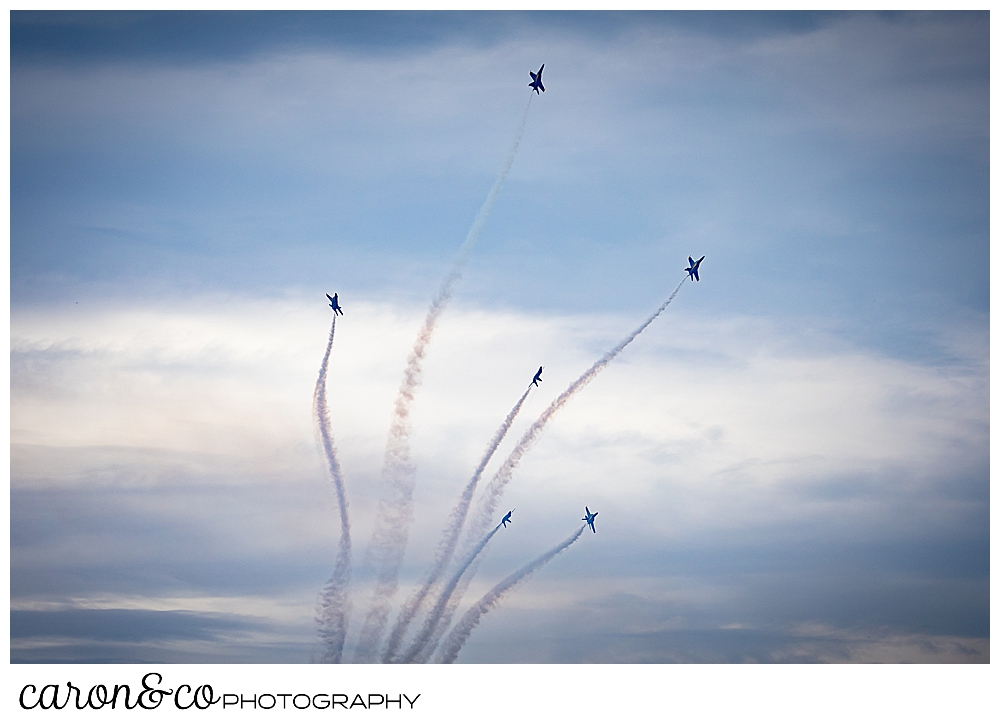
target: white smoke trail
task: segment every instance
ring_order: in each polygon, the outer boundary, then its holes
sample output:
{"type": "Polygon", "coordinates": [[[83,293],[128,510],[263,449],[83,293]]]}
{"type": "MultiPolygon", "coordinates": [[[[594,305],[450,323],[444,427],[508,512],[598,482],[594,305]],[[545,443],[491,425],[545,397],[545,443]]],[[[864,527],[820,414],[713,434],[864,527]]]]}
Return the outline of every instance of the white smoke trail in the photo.
{"type": "Polygon", "coordinates": [[[537,559],[528,564],[496,585],[469,609],[445,640],[437,660],[438,663],[453,663],[462,647],[483,616],[497,604],[506,592],[529,576],[550,560],[574,543],[586,528],[585,524],[573,535],[537,559]]]}
{"type": "Polygon", "coordinates": [[[367,555],[376,570],[376,583],[369,610],[360,635],[356,656],[357,663],[374,662],[380,639],[389,615],[391,600],[398,588],[398,573],[407,544],[409,524],[412,519],[412,495],[415,484],[415,469],[411,462],[409,445],[410,431],[409,414],[415,391],[420,382],[421,365],[439,317],[450,299],[454,286],[460,278],[462,269],[482,230],[512,165],[522,137],[530,104],[529,98],[511,149],[500,173],[469,230],[451,270],[444,279],[432,302],[408,360],[403,379],[393,410],[382,473],[384,491],[378,507],[375,526],[367,555]]]}
{"type": "Polygon", "coordinates": [[[443,533],[435,560],[419,591],[412,596],[402,608],[396,623],[389,635],[386,648],[382,659],[384,663],[390,663],[395,655],[411,621],[418,613],[431,589],[438,580],[454,554],[471,502],[479,481],[485,468],[508,431],[532,388],[530,384],[496,432],[468,483],[451,513],[449,526],[443,533]]]}
{"type": "Polygon", "coordinates": [[[676,296],[687,277],[686,275],[662,305],[637,328],[604,355],[566,389],[540,416],[524,434],[498,470],[485,490],[482,502],[468,533],[468,540],[475,540],[487,529],[505,487],[524,454],[528,451],[551,418],[557,412],[580,390],[584,387],[661,314],[676,296]]]}
{"type": "Polygon", "coordinates": [[[351,542],[348,506],[343,480],[331,431],[326,385],[328,368],[334,339],[337,315],[334,315],[326,349],[320,368],[313,399],[314,411],[322,444],[334,484],[340,515],[341,532],[337,559],[334,572],[319,596],[316,619],[320,637],[325,645],[321,663],[341,663],[350,610],[349,587],[351,572],[351,542]]]}
{"type": "Polygon", "coordinates": [[[412,663],[421,653],[428,644],[432,635],[436,631],[437,626],[453,592],[458,585],[464,573],[500,528],[499,523],[491,532],[487,534],[459,565],[457,571],[446,585],[434,607],[429,614],[422,629],[411,646],[401,659],[402,663],[412,663]]]}
{"type": "Polygon", "coordinates": [[[436,649],[442,638],[447,631],[464,594],[468,588],[470,581],[478,567],[478,561],[474,561],[472,566],[467,569],[449,600],[427,644],[414,657],[410,663],[424,664],[428,662],[436,649]]]}
{"type": "MultiPolygon", "coordinates": [[[[597,361],[562,393],[542,414],[525,433],[492,478],[484,493],[475,518],[467,531],[465,544],[467,548],[482,536],[492,519],[505,487],[524,454],[528,451],[553,415],[565,405],[573,395],[585,386],[632,341],[662,313],[675,297],[688,277],[686,275],[661,306],[637,328],[597,361]]],[[[438,641],[444,632],[477,570],[477,564],[470,568],[454,595],[442,618],[433,640],[438,641]]]]}

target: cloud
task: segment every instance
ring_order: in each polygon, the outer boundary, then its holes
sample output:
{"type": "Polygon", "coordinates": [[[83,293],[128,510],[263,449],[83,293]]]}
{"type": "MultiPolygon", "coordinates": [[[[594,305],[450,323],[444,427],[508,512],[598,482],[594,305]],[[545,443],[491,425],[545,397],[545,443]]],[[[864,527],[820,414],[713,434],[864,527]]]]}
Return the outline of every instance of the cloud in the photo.
{"type": "Polygon", "coordinates": [[[905,345],[919,355],[927,337],[911,332],[923,318],[947,319],[985,313],[988,296],[988,35],[982,14],[877,15],[863,13],[765,21],[754,15],[680,23],[673,15],[607,16],[605,31],[547,17],[552,32],[500,32],[491,43],[475,43],[462,31],[444,33],[434,42],[374,55],[350,43],[267,46],[269,51],[187,63],[141,62],[123,54],[95,63],[22,63],[12,70],[12,291],[15,305],[55,294],[128,298],[250,289],[272,296],[335,283],[342,292],[380,292],[386,299],[424,304],[502,163],[527,92],[527,69],[545,59],[549,91],[532,106],[520,155],[470,268],[465,291],[482,304],[568,312],[586,305],[640,313],[647,306],[631,290],[659,283],[674,259],[707,252],[717,290],[704,292],[706,305],[723,314],[784,315],[791,309],[852,319],[855,336],[894,354],[905,345]],[[941,263],[962,259],[962,285],[940,273],[941,263]]]}
{"type": "Polygon", "coordinates": [[[57,611],[35,611],[15,610],[11,612],[11,660],[15,663],[182,663],[193,660],[233,663],[265,659],[277,663],[298,661],[310,633],[306,626],[281,626],[260,618],[245,616],[226,616],[183,611],[160,611],[117,609],[68,609],[57,611]]]}
{"type": "MultiPolygon", "coordinates": [[[[669,597],[651,597],[620,593],[546,608],[525,590],[487,617],[461,653],[458,663],[836,663],[984,663],[989,661],[988,630],[969,634],[902,633],[880,625],[832,626],[828,624],[773,622],[740,623],[716,608],[720,601],[690,595],[701,591],[697,588],[670,591],[669,597]]],[[[527,585],[535,590],[552,588],[537,580],[527,585]]]]}
{"type": "MultiPolygon", "coordinates": [[[[511,599],[526,610],[516,626],[533,629],[531,610],[561,612],[608,598],[616,614],[600,617],[619,647],[628,617],[613,595],[639,595],[655,602],[710,589],[709,628],[744,621],[757,630],[815,621],[839,628],[885,626],[898,649],[843,649],[842,655],[816,650],[808,656],[908,656],[910,635],[973,636],[986,612],[988,567],[978,562],[953,579],[958,560],[988,561],[988,378],[981,345],[954,346],[951,364],[922,365],[858,349],[837,337],[748,318],[699,319],[681,299],[552,422],[509,486],[503,504],[519,509],[516,531],[495,541],[469,597],[550,547],[551,532],[580,517],[584,502],[601,513],[598,536],[585,539],[511,599]],[[915,597],[927,603],[912,614],[894,603],[915,597]],[[953,630],[945,622],[955,614],[970,622],[953,630]],[[531,598],[544,589],[550,603],[531,598]]],[[[311,430],[309,400],[327,329],[322,304],[293,299],[272,304],[218,297],[168,309],[89,306],[77,319],[46,307],[12,316],[12,606],[70,601],[72,610],[92,599],[300,597],[305,612],[329,573],[335,550],[334,501],[311,430]]],[[[458,306],[441,320],[440,335],[426,360],[424,385],[414,408],[415,524],[402,574],[401,602],[423,574],[456,496],[488,439],[541,361],[546,378],[510,432],[514,441],[552,398],[637,321],[617,315],[545,315],[458,306]]],[[[328,399],[356,528],[362,540],[372,524],[382,446],[393,394],[420,310],[353,300],[334,347],[328,399]]],[[[567,660],[617,660],[611,649],[579,649],[580,643],[549,654],[567,660]]],[[[744,656],[794,660],[780,640],[744,656]]],[[[716,660],[692,651],[654,656],[716,660]]],[[[941,657],[959,656],[951,643],[941,643],[941,657]]]]}
{"type": "Polygon", "coordinates": [[[141,146],[226,158],[250,150],[274,164],[280,157],[300,168],[382,176],[384,160],[391,159],[393,175],[403,166],[494,175],[498,158],[487,138],[503,146],[520,107],[530,58],[547,57],[554,84],[533,125],[535,163],[528,164],[528,177],[559,181],[581,164],[615,155],[638,159],[653,150],[657,162],[670,158],[707,133],[729,153],[749,134],[803,133],[803,121],[831,132],[902,142],[929,141],[960,128],[977,141],[986,139],[988,106],[982,94],[987,36],[981,15],[929,15],[896,22],[874,14],[855,14],[807,30],[738,38],[698,34],[669,24],[628,26],[612,37],[595,39],[565,27],[544,38],[506,36],[493,45],[473,46],[458,38],[410,53],[373,57],[347,45],[321,49],[279,48],[252,58],[219,59],[194,65],[137,64],[113,59],[98,65],[26,65],[14,69],[12,118],[21,151],[35,140],[53,150],[97,141],[107,153],[140,152],[141,146]],[[742,117],[717,112],[723,104],[746,111],[742,117]],[[697,91],[710,82],[714,100],[697,91]],[[637,115],[622,118],[621,107],[637,109],[637,115]]]}
{"type": "MultiPolygon", "coordinates": [[[[505,491],[504,504],[518,509],[516,528],[493,541],[468,596],[477,596],[552,545],[551,532],[578,523],[584,503],[601,512],[599,527],[509,598],[470,639],[467,660],[749,660],[976,659],[988,634],[988,14],[554,14],[524,15],[324,15],[319,31],[283,14],[270,30],[254,15],[221,15],[192,30],[189,15],[88,16],[89,28],[69,15],[15,17],[11,87],[11,596],[16,610],[127,608],[232,616],[240,641],[115,642],[86,654],[62,634],[64,657],[261,660],[310,655],[306,638],[258,648],[247,616],[291,626],[274,602],[306,621],[335,556],[334,500],[315,441],[309,404],[329,320],[322,293],[338,291],[344,306],[329,379],[332,420],[359,542],[371,529],[389,410],[419,317],[502,163],[527,93],[527,70],[545,61],[548,92],[532,104],[519,156],[428,355],[412,416],[417,485],[400,601],[422,577],[454,501],[493,433],[540,363],[546,372],[495,458],[498,462],[554,397],[663,300],[689,253],[707,254],[702,278],[548,427],[505,491]],[[579,611],[600,636],[544,637],[540,624],[579,611]],[[124,24],[158,40],[137,54],[123,48],[124,24]],[[237,50],[225,41],[239,24],[253,40],[237,50]]],[[[372,572],[360,570],[356,600],[366,600],[372,572]]]]}

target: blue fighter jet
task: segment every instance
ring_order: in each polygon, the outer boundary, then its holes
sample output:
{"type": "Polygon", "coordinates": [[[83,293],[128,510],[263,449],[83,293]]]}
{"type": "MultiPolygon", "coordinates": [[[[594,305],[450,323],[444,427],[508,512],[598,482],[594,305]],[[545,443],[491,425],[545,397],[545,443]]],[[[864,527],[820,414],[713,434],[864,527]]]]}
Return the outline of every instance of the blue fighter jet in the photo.
{"type": "Polygon", "coordinates": [[[330,306],[334,311],[335,317],[338,313],[343,316],[343,311],[339,305],[338,298],[338,294],[335,293],[331,298],[329,294],[325,294],[330,301],[330,306]]]}
{"type": "Polygon", "coordinates": [[[589,507],[585,506],[586,516],[580,520],[585,521],[591,528],[594,533],[597,533],[594,525],[594,520],[598,514],[597,512],[592,513],[589,511],[589,507]]]}
{"type": "Polygon", "coordinates": [[[698,268],[700,264],[706,256],[702,256],[699,260],[695,261],[689,255],[689,267],[684,270],[689,274],[689,278],[693,278],[695,281],[699,281],[698,268]]]}
{"type": "Polygon", "coordinates": [[[531,383],[538,387],[538,382],[542,381],[541,376],[540,376],[544,367],[540,366],[538,370],[535,374],[531,383]]]}
{"type": "Polygon", "coordinates": [[[508,522],[511,522],[511,518],[513,510],[511,510],[504,516],[501,522],[502,523],[504,528],[506,528],[508,522]]]}
{"type": "Polygon", "coordinates": [[[529,75],[532,77],[532,82],[528,84],[534,91],[538,95],[539,91],[544,92],[546,91],[542,83],[542,70],[545,68],[543,63],[537,74],[529,71],[529,75]]]}

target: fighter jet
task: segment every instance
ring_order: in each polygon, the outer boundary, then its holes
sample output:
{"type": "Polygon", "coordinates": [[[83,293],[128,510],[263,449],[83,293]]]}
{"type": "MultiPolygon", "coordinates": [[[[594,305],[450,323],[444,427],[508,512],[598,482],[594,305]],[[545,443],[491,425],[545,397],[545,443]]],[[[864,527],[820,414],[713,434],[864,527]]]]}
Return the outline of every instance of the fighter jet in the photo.
{"type": "Polygon", "coordinates": [[[591,528],[594,533],[597,533],[594,525],[594,520],[598,514],[597,512],[592,513],[589,511],[589,507],[585,506],[586,516],[580,520],[585,521],[591,528]]]}
{"type": "Polygon", "coordinates": [[[698,268],[705,256],[702,256],[699,260],[695,261],[689,255],[689,267],[684,270],[689,274],[689,278],[693,278],[695,281],[699,281],[698,268]]]}
{"type": "Polygon", "coordinates": [[[544,367],[540,366],[538,370],[535,374],[531,383],[538,387],[538,382],[542,381],[541,376],[540,376],[544,367]]]}
{"type": "Polygon", "coordinates": [[[504,516],[501,522],[502,522],[504,528],[506,528],[508,522],[511,522],[511,518],[513,510],[511,510],[504,516]]]}
{"type": "Polygon", "coordinates": [[[329,294],[325,294],[330,301],[330,306],[334,311],[335,317],[338,313],[343,316],[343,311],[339,305],[338,298],[338,294],[335,293],[331,298],[329,294]]]}
{"type": "Polygon", "coordinates": [[[533,81],[527,85],[532,88],[536,94],[539,94],[539,90],[544,93],[545,89],[542,83],[542,70],[545,68],[543,63],[537,74],[529,71],[529,74],[533,81]]]}

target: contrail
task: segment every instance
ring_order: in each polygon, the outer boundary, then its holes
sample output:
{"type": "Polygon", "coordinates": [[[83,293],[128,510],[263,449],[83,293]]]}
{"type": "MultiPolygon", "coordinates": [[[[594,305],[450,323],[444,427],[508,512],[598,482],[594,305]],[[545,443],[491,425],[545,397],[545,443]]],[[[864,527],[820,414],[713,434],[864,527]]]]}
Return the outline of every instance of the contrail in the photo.
{"type": "Polygon", "coordinates": [[[529,98],[511,149],[500,173],[472,224],[456,259],[433,299],[424,322],[410,354],[392,414],[382,473],[384,493],[379,505],[368,555],[377,572],[376,584],[369,610],[360,635],[356,656],[357,663],[374,662],[380,639],[389,615],[391,600],[398,588],[398,572],[407,545],[409,524],[412,519],[412,495],[415,484],[415,470],[410,458],[410,409],[416,389],[420,382],[421,365],[439,317],[448,303],[468,257],[476,243],[512,165],[523,134],[531,102],[529,98]]]}
{"type": "Polygon", "coordinates": [[[428,644],[431,637],[434,633],[451,596],[466,570],[500,528],[499,523],[491,532],[487,534],[459,565],[457,570],[442,592],[437,603],[429,614],[422,629],[411,646],[402,658],[402,663],[412,663],[428,644]]]}
{"type": "MultiPolygon", "coordinates": [[[[675,297],[688,277],[686,275],[661,306],[636,329],[596,362],[564,391],[542,414],[525,433],[494,475],[486,489],[475,518],[466,535],[466,547],[483,535],[493,517],[497,505],[520,460],[532,445],[553,415],[567,403],[572,396],[587,384],[662,313],[675,297]]],[[[461,583],[442,619],[443,625],[438,627],[437,638],[442,635],[476,572],[476,566],[472,566],[461,583]]]]}
{"type": "Polygon", "coordinates": [[[428,643],[413,659],[411,663],[423,664],[428,662],[436,649],[441,639],[449,628],[456,609],[460,605],[461,599],[468,587],[470,581],[478,567],[478,561],[474,561],[474,564],[467,569],[447,604],[428,643]]]}
{"type": "Polygon", "coordinates": [[[468,540],[474,540],[486,531],[505,487],[512,477],[515,468],[554,414],[562,408],[574,394],[584,387],[661,314],[676,296],[687,277],[685,276],[662,305],[638,327],[598,360],[563,392],[541,415],[524,434],[502,465],[495,474],[484,492],[484,497],[468,535],[468,540]]]}
{"type": "Polygon", "coordinates": [[[493,608],[507,591],[533,573],[546,563],[571,545],[578,539],[585,529],[585,524],[573,535],[537,559],[528,564],[496,585],[469,609],[445,640],[438,658],[437,663],[453,663],[465,642],[482,617],[493,608]]]}
{"type": "Polygon", "coordinates": [[[337,317],[335,313],[333,320],[325,353],[320,368],[313,399],[314,410],[323,447],[335,487],[340,515],[341,532],[337,559],[334,572],[319,596],[316,621],[319,629],[319,634],[325,645],[325,649],[321,658],[322,663],[341,663],[350,609],[349,588],[351,573],[351,542],[348,506],[343,480],[331,431],[330,416],[327,400],[326,380],[334,338],[337,317]]]}
{"type": "Polygon", "coordinates": [[[411,597],[402,608],[396,623],[389,636],[386,649],[383,655],[383,663],[390,663],[395,655],[411,621],[418,614],[423,603],[431,589],[438,580],[454,554],[475,490],[485,468],[505,436],[531,390],[530,384],[496,432],[478,465],[450,515],[450,524],[443,534],[436,558],[420,590],[411,597]]]}

